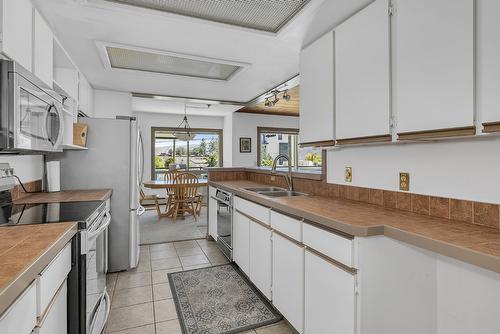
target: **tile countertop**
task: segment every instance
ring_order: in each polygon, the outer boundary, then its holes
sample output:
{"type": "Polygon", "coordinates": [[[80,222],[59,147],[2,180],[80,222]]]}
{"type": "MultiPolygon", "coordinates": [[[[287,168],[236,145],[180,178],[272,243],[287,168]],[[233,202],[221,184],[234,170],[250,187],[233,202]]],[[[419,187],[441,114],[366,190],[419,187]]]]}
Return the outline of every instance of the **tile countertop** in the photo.
{"type": "Polygon", "coordinates": [[[67,222],[63,223],[0,227],[0,316],[31,283],[36,277],[51,261],[63,248],[77,232],[77,223],[73,222],[67,222]]]}
{"type": "Polygon", "coordinates": [[[44,203],[67,202],[77,202],[100,201],[104,201],[111,197],[112,193],[112,189],[97,189],[93,190],[68,190],[50,193],[46,192],[30,193],[14,201],[15,204],[29,204],[44,203]]]}
{"type": "Polygon", "coordinates": [[[287,214],[302,217],[312,224],[329,230],[342,232],[349,235],[362,237],[383,235],[447,256],[500,273],[500,231],[489,228],[456,221],[436,218],[398,210],[389,209],[374,205],[341,199],[317,196],[308,196],[273,198],[266,197],[243,189],[250,187],[268,187],[261,184],[244,180],[239,181],[224,181],[210,182],[210,185],[229,191],[238,196],[287,214]]]}

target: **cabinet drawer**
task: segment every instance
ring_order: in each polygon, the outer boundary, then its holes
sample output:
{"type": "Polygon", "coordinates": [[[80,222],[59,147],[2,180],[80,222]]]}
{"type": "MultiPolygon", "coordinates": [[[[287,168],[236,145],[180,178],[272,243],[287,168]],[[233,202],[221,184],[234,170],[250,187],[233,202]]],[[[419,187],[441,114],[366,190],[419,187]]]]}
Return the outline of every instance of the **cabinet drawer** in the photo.
{"type": "Polygon", "coordinates": [[[32,283],[9,308],[4,314],[0,316],[0,333],[30,334],[36,324],[36,290],[35,283],[32,283]]]}
{"type": "Polygon", "coordinates": [[[271,224],[272,228],[300,242],[302,241],[302,221],[282,214],[275,211],[271,211],[271,224]]]}
{"type": "Polygon", "coordinates": [[[64,248],[46,268],[39,274],[39,278],[37,282],[37,316],[42,316],[50,302],[66,278],[71,269],[71,244],[67,244],[64,248]]]}
{"type": "Polygon", "coordinates": [[[350,267],[353,267],[353,240],[341,236],[318,228],[308,224],[303,224],[303,242],[304,244],[325,255],[350,267]]]}
{"type": "Polygon", "coordinates": [[[270,209],[268,208],[241,198],[236,196],[234,199],[234,207],[238,210],[256,219],[265,224],[269,225],[269,213],[270,209]]]}
{"type": "Polygon", "coordinates": [[[46,313],[43,318],[40,322],[35,331],[35,333],[40,334],[67,334],[67,283],[65,280],[63,284],[59,289],[56,295],[49,306],[46,313]]]}

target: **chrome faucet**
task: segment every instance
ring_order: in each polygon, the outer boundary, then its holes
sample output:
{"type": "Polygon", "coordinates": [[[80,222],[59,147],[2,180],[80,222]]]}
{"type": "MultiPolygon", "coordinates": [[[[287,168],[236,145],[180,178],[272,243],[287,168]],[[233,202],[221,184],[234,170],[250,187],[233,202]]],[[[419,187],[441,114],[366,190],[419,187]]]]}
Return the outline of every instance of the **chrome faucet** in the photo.
{"type": "Polygon", "coordinates": [[[278,160],[282,158],[287,160],[288,162],[288,175],[286,174],[283,175],[287,183],[288,189],[289,191],[293,191],[292,169],[291,162],[290,164],[290,159],[287,155],[283,154],[279,154],[274,160],[272,166],[272,173],[275,174],[278,160]]]}

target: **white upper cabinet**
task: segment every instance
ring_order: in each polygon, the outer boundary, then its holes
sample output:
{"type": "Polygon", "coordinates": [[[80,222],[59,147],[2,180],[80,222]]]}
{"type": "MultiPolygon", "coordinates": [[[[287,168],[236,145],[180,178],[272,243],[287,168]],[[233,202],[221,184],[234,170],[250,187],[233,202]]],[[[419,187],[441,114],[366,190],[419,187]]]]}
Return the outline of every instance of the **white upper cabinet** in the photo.
{"type": "Polygon", "coordinates": [[[49,26],[39,12],[35,8],[33,16],[33,73],[50,87],[52,87],[53,79],[53,34],[49,26]]]}
{"type": "Polygon", "coordinates": [[[377,0],[361,11],[343,23],[335,29],[335,72],[336,134],[337,140],[386,135],[390,134],[390,60],[388,0],[377,0]]]}
{"type": "Polygon", "coordinates": [[[306,48],[302,50],[300,57],[300,130],[299,134],[300,144],[306,145],[311,144],[332,144],[335,138],[334,127],[335,116],[334,99],[334,35],[333,31],[326,34],[306,48]]]}
{"type": "Polygon", "coordinates": [[[404,139],[404,133],[426,131],[432,132],[455,128],[470,127],[474,126],[474,0],[394,0],[395,10],[393,30],[394,54],[393,62],[394,78],[395,110],[397,117],[398,134],[403,134],[399,139],[404,139]]]}
{"type": "Polygon", "coordinates": [[[485,125],[485,131],[500,131],[500,126],[494,128],[493,122],[500,122],[500,41],[499,37],[500,27],[500,1],[496,0],[477,0],[477,48],[478,94],[477,98],[479,111],[481,115],[481,120],[485,125]]]}
{"type": "Polygon", "coordinates": [[[1,52],[22,65],[22,66],[31,71],[32,70],[33,38],[33,8],[30,0],[0,0],[1,16],[1,52]]]}

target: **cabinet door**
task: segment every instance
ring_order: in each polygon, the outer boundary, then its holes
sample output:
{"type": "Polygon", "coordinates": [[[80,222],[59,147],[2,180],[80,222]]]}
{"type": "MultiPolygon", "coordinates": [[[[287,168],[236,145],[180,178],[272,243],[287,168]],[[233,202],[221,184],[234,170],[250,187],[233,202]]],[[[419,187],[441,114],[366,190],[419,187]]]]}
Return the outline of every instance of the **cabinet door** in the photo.
{"type": "Polygon", "coordinates": [[[209,204],[208,211],[209,209],[208,220],[209,218],[208,225],[209,235],[215,240],[217,240],[218,235],[217,234],[217,202],[214,198],[210,197],[209,198],[209,204]]]}
{"type": "Polygon", "coordinates": [[[377,0],[339,26],[335,30],[335,74],[336,131],[337,140],[384,135],[390,134],[390,66],[389,25],[388,0],[377,0]]]}
{"type": "Polygon", "coordinates": [[[334,129],[334,36],[333,31],[328,33],[301,51],[300,59],[300,116],[299,120],[300,130],[299,134],[300,144],[316,143],[321,142],[332,142],[335,138],[334,129]]]}
{"type": "Polygon", "coordinates": [[[33,8],[30,0],[4,0],[0,2],[2,6],[2,38],[1,40],[3,53],[19,63],[28,70],[32,71],[33,35],[33,8]]]}
{"type": "Polygon", "coordinates": [[[397,0],[394,18],[394,49],[395,92],[398,133],[438,130],[473,126],[474,92],[474,0],[397,0]]]}
{"type": "Polygon", "coordinates": [[[277,234],[273,234],[273,265],[272,290],[273,303],[293,327],[300,333],[304,333],[304,248],[293,242],[277,234]]]}
{"type": "Polygon", "coordinates": [[[233,214],[233,258],[236,263],[244,273],[248,276],[250,276],[250,250],[249,239],[250,241],[249,232],[249,219],[244,216],[238,212],[236,210],[233,214]]]}
{"type": "Polygon", "coordinates": [[[66,334],[68,325],[67,318],[67,284],[65,281],[57,294],[52,301],[50,307],[47,311],[47,315],[39,326],[38,334],[66,334]]]}
{"type": "MultiPolygon", "coordinates": [[[[500,40],[497,35],[500,30],[500,1],[496,0],[479,0],[477,3],[477,60],[478,82],[478,106],[482,121],[484,123],[500,122],[500,40]]],[[[486,125],[485,131],[495,130],[492,125],[486,125]]],[[[500,131],[500,126],[497,126],[496,131],[500,131]]]]}
{"type": "Polygon", "coordinates": [[[355,276],[339,268],[331,263],[306,250],[305,257],[305,334],[329,334],[334,333],[351,334],[355,334],[356,310],[355,276]]]}
{"type": "Polygon", "coordinates": [[[53,85],[53,35],[51,29],[37,10],[34,10],[33,23],[34,27],[33,46],[33,73],[50,87],[53,85]]]}
{"type": "Polygon", "coordinates": [[[271,301],[271,286],[272,280],[271,276],[272,270],[272,255],[271,234],[271,230],[255,222],[250,220],[250,279],[255,286],[271,301]]]}
{"type": "Polygon", "coordinates": [[[90,84],[84,75],[80,72],[79,79],[79,92],[78,97],[79,101],[79,105],[78,109],[83,112],[89,116],[92,116],[93,112],[93,90],[90,84]]]}

